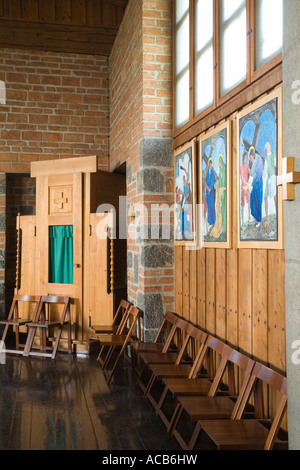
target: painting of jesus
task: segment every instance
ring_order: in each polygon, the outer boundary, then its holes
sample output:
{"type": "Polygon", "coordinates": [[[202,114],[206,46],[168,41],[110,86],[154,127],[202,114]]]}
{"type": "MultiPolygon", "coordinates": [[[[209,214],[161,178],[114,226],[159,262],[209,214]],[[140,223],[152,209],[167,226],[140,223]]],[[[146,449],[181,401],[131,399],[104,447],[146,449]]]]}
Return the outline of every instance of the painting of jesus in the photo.
{"type": "Polygon", "coordinates": [[[278,198],[277,177],[281,160],[281,152],[279,135],[281,135],[281,106],[281,96],[279,91],[274,91],[272,95],[261,100],[247,108],[238,115],[238,187],[238,214],[239,222],[238,231],[240,246],[254,247],[253,243],[281,244],[281,206],[278,198]]]}
{"type": "Polygon", "coordinates": [[[206,133],[200,137],[199,151],[200,159],[200,187],[202,215],[201,220],[201,230],[202,246],[219,246],[225,248],[230,246],[230,229],[229,218],[230,220],[229,205],[231,192],[230,181],[230,140],[231,136],[230,129],[230,123],[226,123],[211,131],[206,133]]]}

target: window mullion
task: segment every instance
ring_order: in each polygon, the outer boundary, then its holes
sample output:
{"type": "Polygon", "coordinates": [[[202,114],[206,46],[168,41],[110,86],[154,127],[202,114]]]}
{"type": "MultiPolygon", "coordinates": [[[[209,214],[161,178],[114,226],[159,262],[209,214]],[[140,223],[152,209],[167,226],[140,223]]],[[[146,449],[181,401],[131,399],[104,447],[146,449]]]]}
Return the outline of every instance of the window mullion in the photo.
{"type": "Polygon", "coordinates": [[[214,0],[214,33],[213,38],[214,60],[214,104],[217,108],[220,97],[220,0],[214,0]]]}
{"type": "Polygon", "coordinates": [[[190,0],[190,51],[189,49],[190,57],[189,63],[190,65],[190,92],[189,96],[190,110],[190,121],[192,121],[194,117],[195,113],[194,101],[195,89],[194,79],[195,71],[194,64],[195,42],[195,30],[194,26],[195,20],[195,0],[190,0]]]}

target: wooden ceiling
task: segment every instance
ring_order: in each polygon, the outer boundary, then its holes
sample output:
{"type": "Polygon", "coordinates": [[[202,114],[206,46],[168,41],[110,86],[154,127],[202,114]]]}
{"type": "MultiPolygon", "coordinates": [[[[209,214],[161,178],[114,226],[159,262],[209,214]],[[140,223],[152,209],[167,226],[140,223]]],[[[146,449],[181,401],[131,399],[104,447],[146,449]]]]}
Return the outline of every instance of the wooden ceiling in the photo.
{"type": "Polygon", "coordinates": [[[0,0],[0,47],[10,47],[28,49],[34,49],[58,52],[65,52],[98,55],[109,55],[126,7],[128,0],[0,0]]]}

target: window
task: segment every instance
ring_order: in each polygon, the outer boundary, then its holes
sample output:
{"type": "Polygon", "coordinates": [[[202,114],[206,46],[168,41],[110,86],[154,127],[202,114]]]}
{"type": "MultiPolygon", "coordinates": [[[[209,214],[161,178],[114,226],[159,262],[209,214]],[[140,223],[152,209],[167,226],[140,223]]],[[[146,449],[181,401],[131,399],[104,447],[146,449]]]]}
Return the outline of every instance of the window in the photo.
{"type": "Polygon", "coordinates": [[[195,7],[195,51],[194,55],[195,77],[195,113],[198,114],[203,110],[213,104],[214,94],[214,62],[213,39],[213,0],[196,0],[195,7]]]}
{"type": "Polygon", "coordinates": [[[220,43],[220,94],[223,96],[234,87],[246,79],[247,67],[247,30],[246,7],[246,0],[221,0],[220,43]]]}
{"type": "Polygon", "coordinates": [[[282,51],[283,35],[283,24],[282,20],[283,14],[283,0],[256,0],[256,69],[257,69],[264,65],[282,51]]]}
{"type": "MultiPolygon", "coordinates": [[[[278,72],[282,59],[281,55],[283,30],[283,0],[175,0],[174,27],[175,66],[174,71],[174,127],[175,135],[179,135],[197,122],[207,117],[207,122],[210,113],[223,106],[226,101],[233,100],[235,95],[251,85],[255,95],[254,82],[263,78],[265,74],[274,69],[278,72]]],[[[274,79],[278,85],[279,72],[274,79]]]]}
{"type": "Polygon", "coordinates": [[[190,85],[189,81],[190,69],[189,64],[190,60],[189,53],[189,47],[190,43],[189,38],[189,0],[176,0],[175,25],[175,40],[176,44],[175,49],[176,49],[175,60],[175,86],[176,104],[180,103],[180,106],[175,106],[176,111],[175,116],[175,123],[176,127],[180,127],[185,123],[189,121],[190,116],[189,97],[189,93],[190,85]]]}

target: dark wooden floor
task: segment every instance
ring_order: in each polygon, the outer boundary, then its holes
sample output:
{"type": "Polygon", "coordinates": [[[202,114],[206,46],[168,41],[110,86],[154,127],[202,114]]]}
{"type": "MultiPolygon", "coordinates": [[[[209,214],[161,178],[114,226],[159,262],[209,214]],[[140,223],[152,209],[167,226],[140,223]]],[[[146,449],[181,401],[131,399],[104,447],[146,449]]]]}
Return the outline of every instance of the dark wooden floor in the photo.
{"type": "Polygon", "coordinates": [[[95,356],[85,357],[58,355],[55,360],[35,357],[24,358],[20,356],[6,354],[6,364],[0,364],[0,450],[170,450],[180,450],[180,446],[167,432],[160,419],[155,414],[153,409],[133,380],[131,367],[125,363],[118,370],[113,384],[108,386],[95,356]]]}

